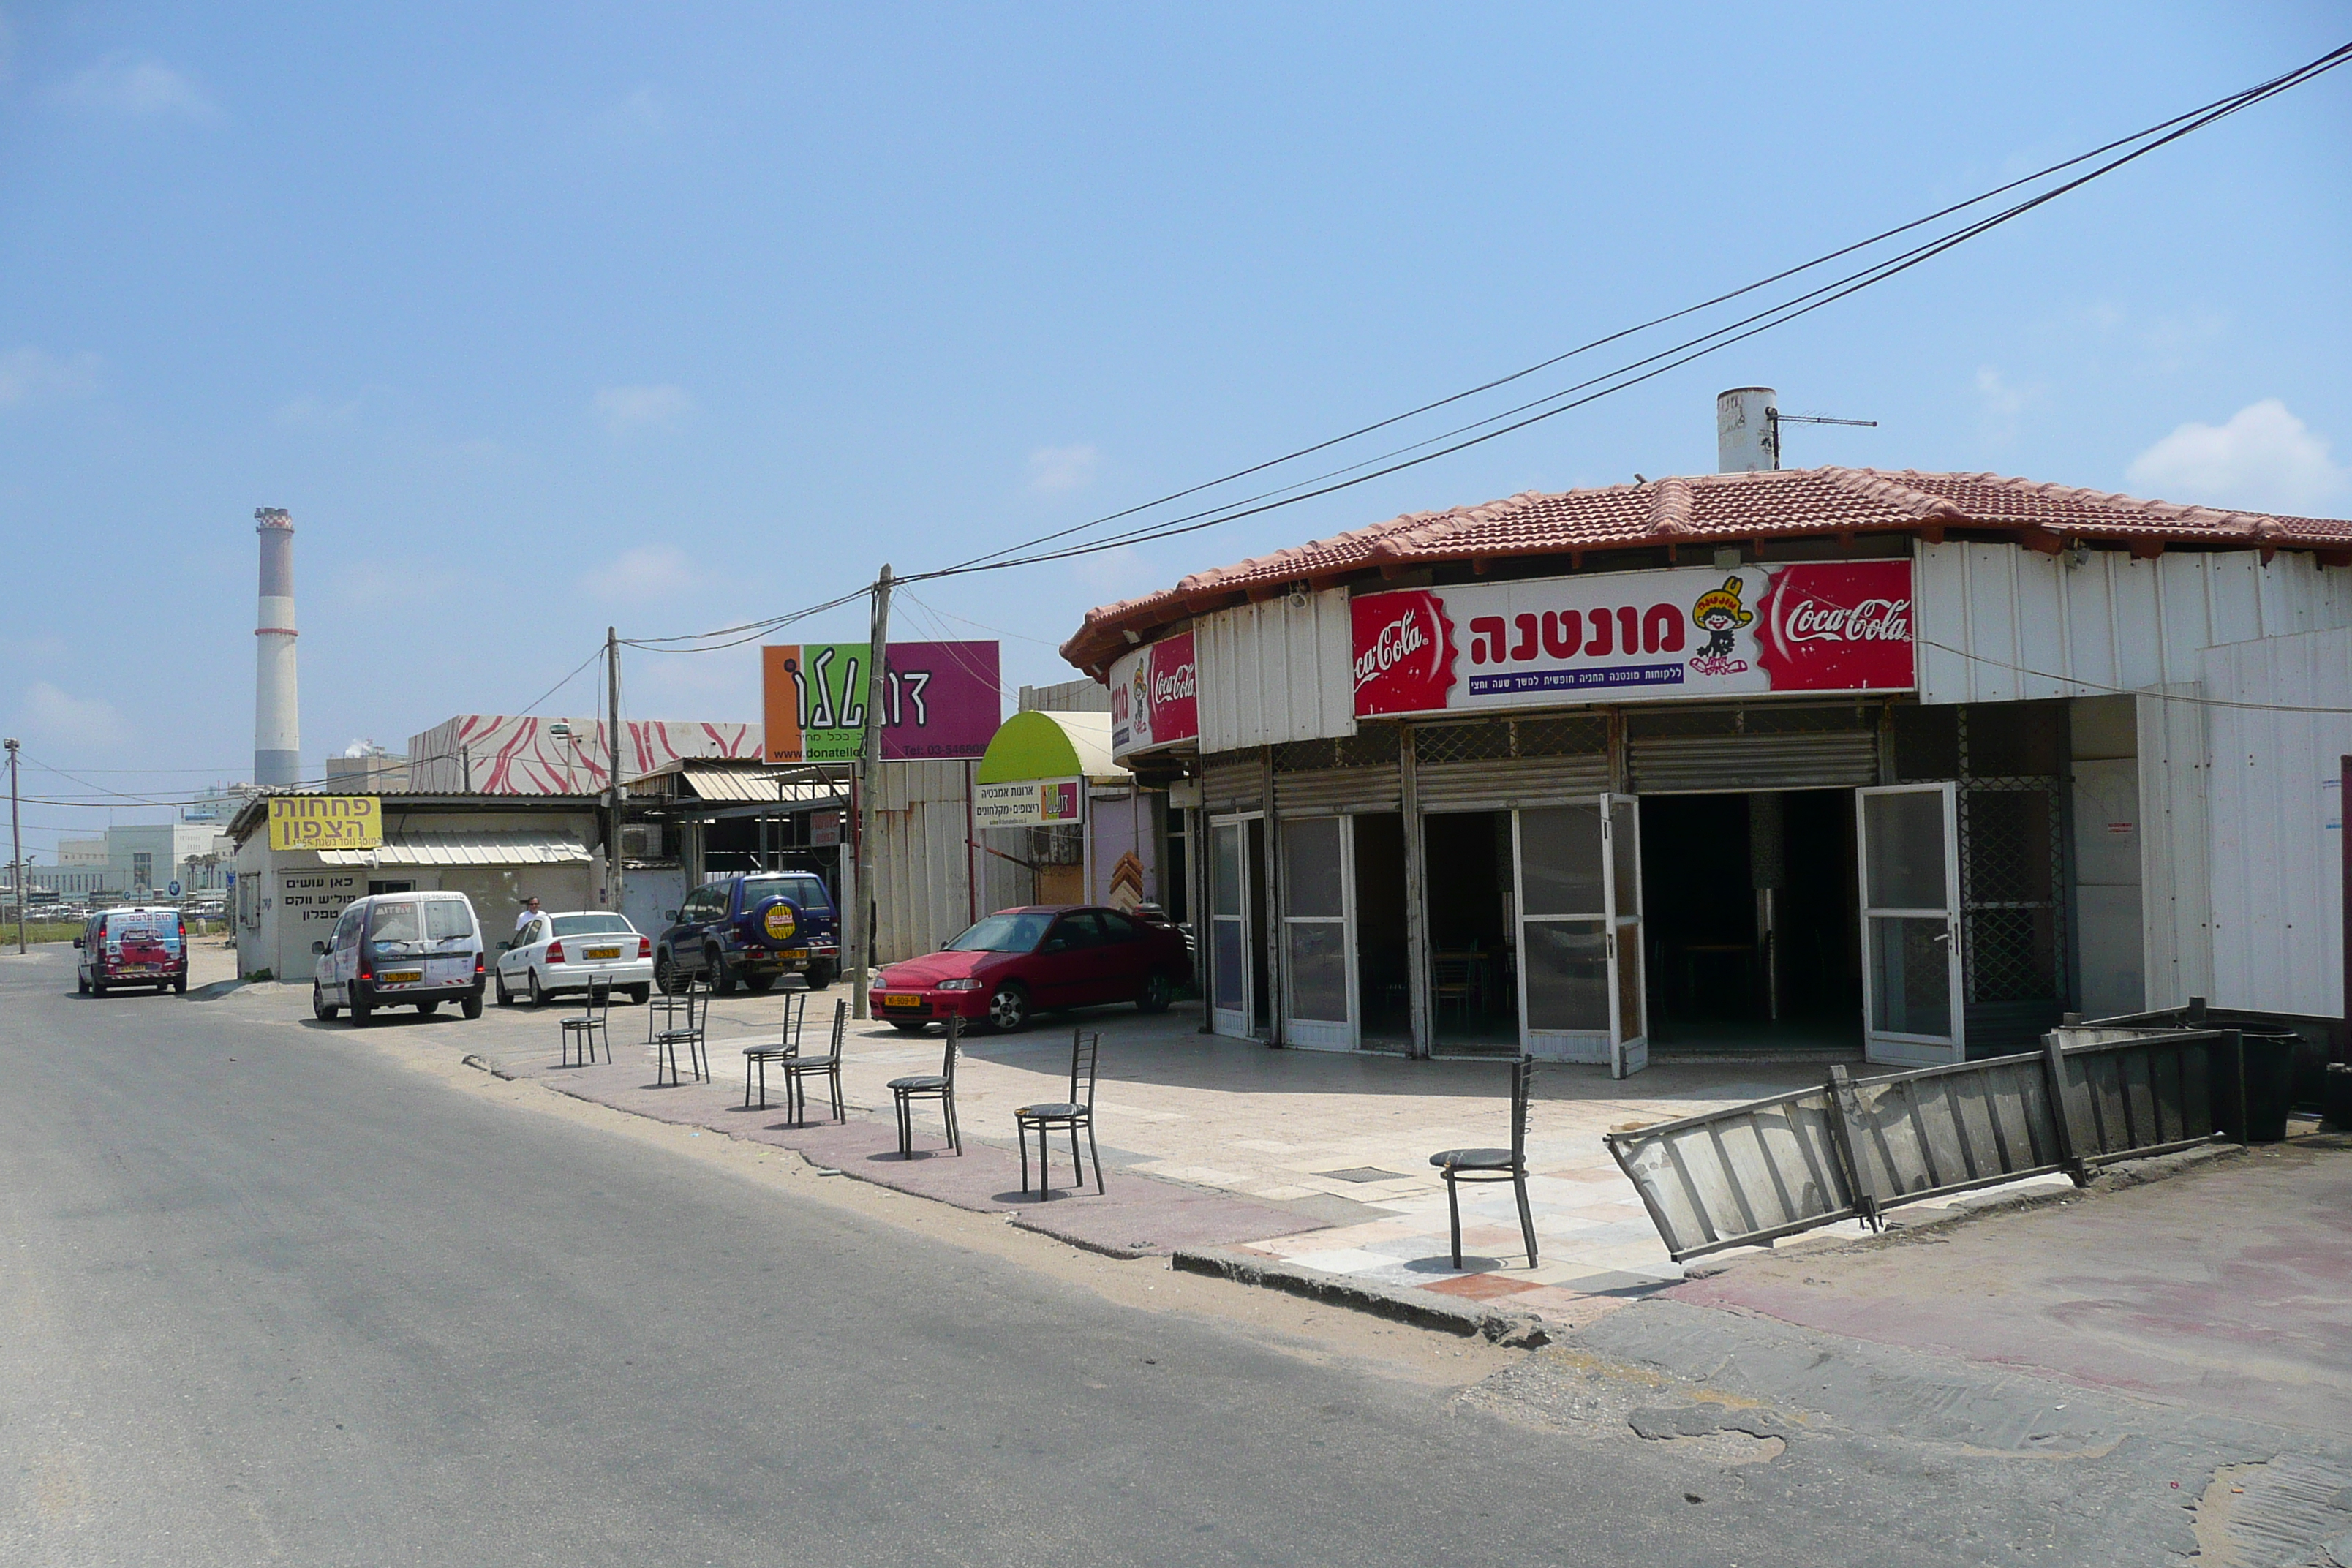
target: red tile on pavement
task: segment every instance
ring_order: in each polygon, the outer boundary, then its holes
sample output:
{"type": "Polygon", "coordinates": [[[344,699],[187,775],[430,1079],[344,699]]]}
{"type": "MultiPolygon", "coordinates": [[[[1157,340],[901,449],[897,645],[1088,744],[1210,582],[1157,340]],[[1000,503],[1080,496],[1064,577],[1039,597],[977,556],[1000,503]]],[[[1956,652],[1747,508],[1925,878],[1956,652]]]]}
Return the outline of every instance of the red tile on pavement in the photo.
{"type": "Polygon", "coordinates": [[[1475,1300],[1487,1300],[1537,1289],[1533,1281],[1523,1281],[1495,1274],[1466,1274],[1421,1287],[1429,1290],[1475,1300]]]}

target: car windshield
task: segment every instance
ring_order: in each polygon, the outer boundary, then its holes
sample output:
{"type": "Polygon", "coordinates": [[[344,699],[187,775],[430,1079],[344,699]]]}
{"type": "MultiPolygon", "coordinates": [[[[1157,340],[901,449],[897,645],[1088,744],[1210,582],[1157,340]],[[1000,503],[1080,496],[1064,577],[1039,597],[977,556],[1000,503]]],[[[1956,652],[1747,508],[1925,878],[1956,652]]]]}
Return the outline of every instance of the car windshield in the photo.
{"type": "Polygon", "coordinates": [[[595,934],[634,934],[634,929],[625,918],[618,914],[584,913],[555,916],[552,921],[552,934],[557,937],[578,936],[595,934]]]}
{"type": "Polygon", "coordinates": [[[466,904],[455,899],[432,900],[424,905],[426,933],[429,939],[439,940],[467,937],[473,935],[473,925],[469,910],[466,904]]]}
{"type": "Polygon", "coordinates": [[[1008,912],[992,915],[975,924],[947,944],[945,951],[973,952],[1026,952],[1034,949],[1054,917],[1048,912],[1008,912]]]}
{"type": "Polygon", "coordinates": [[[813,875],[756,877],[746,879],[743,890],[743,905],[747,910],[762,900],[780,896],[788,898],[803,908],[829,908],[829,899],[822,880],[813,875]]]}
{"type": "Polygon", "coordinates": [[[415,902],[399,901],[376,905],[370,915],[369,931],[372,938],[378,942],[411,942],[422,940],[422,926],[418,906],[415,902]]]}

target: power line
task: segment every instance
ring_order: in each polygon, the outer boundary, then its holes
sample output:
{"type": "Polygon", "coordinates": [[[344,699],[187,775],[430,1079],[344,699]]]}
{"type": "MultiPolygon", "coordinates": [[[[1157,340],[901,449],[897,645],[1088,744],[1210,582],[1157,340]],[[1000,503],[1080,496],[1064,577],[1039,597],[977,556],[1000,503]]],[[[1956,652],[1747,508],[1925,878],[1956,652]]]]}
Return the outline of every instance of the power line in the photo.
{"type": "Polygon", "coordinates": [[[1347,489],[1459,451],[1626,388],[1847,297],[1958,246],[2198,130],[2334,68],[2352,55],[2347,44],[2268,81],[2175,117],[1930,215],[1706,301],[1610,335],[1476,388],[1166,497],[961,563],[902,579],[915,581],[1063,559],[1210,527],[1347,489]],[[2146,143],[2076,178],[1956,230],[1714,331],[1505,412],[1319,477],[1328,479],[1510,417],[1606,382],[1602,391],[1451,446],[1338,483],[1275,500],[1314,479],[1162,523],[1146,525],[1109,540],[1006,560],[1001,557],[1057,540],[1317,451],[1519,377],[1586,351],[1759,289],[2137,142],[2146,143]],[[1630,373],[1663,359],[1668,362],[1639,376],[1630,373]]]}

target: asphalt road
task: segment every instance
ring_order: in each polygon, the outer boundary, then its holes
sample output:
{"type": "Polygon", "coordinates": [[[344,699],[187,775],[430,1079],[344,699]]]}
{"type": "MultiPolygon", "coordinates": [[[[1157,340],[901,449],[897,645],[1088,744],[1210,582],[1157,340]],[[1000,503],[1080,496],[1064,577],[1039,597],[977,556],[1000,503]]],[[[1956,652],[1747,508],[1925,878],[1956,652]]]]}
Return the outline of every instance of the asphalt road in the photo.
{"type": "Polygon", "coordinates": [[[1428,1384],[1284,1352],[1239,1329],[1118,1305],[1070,1281],[782,1193],[613,1132],[491,1102],[398,1065],[357,1035],[172,997],[74,998],[63,950],[0,967],[0,1458],[15,1490],[0,1518],[0,1560],[11,1563],[1907,1563],[2088,1561],[2051,1521],[2082,1479],[2024,1466],[1993,1484],[1891,1447],[1731,1465],[1677,1444],[1544,1428],[1428,1384]]]}

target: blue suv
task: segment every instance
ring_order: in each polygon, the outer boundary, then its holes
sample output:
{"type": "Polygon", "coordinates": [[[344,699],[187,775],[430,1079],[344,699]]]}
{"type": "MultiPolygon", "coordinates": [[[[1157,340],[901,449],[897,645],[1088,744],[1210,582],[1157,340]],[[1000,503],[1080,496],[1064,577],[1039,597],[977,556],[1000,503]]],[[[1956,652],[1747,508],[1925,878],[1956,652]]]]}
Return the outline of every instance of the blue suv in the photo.
{"type": "Polygon", "coordinates": [[[655,979],[666,994],[682,992],[697,971],[708,973],[714,994],[731,994],[739,984],[755,993],[768,991],[782,974],[802,973],[812,989],[826,987],[840,971],[838,915],[822,878],[808,872],[740,874],[709,882],[692,891],[658,938],[655,954],[655,979]]]}

